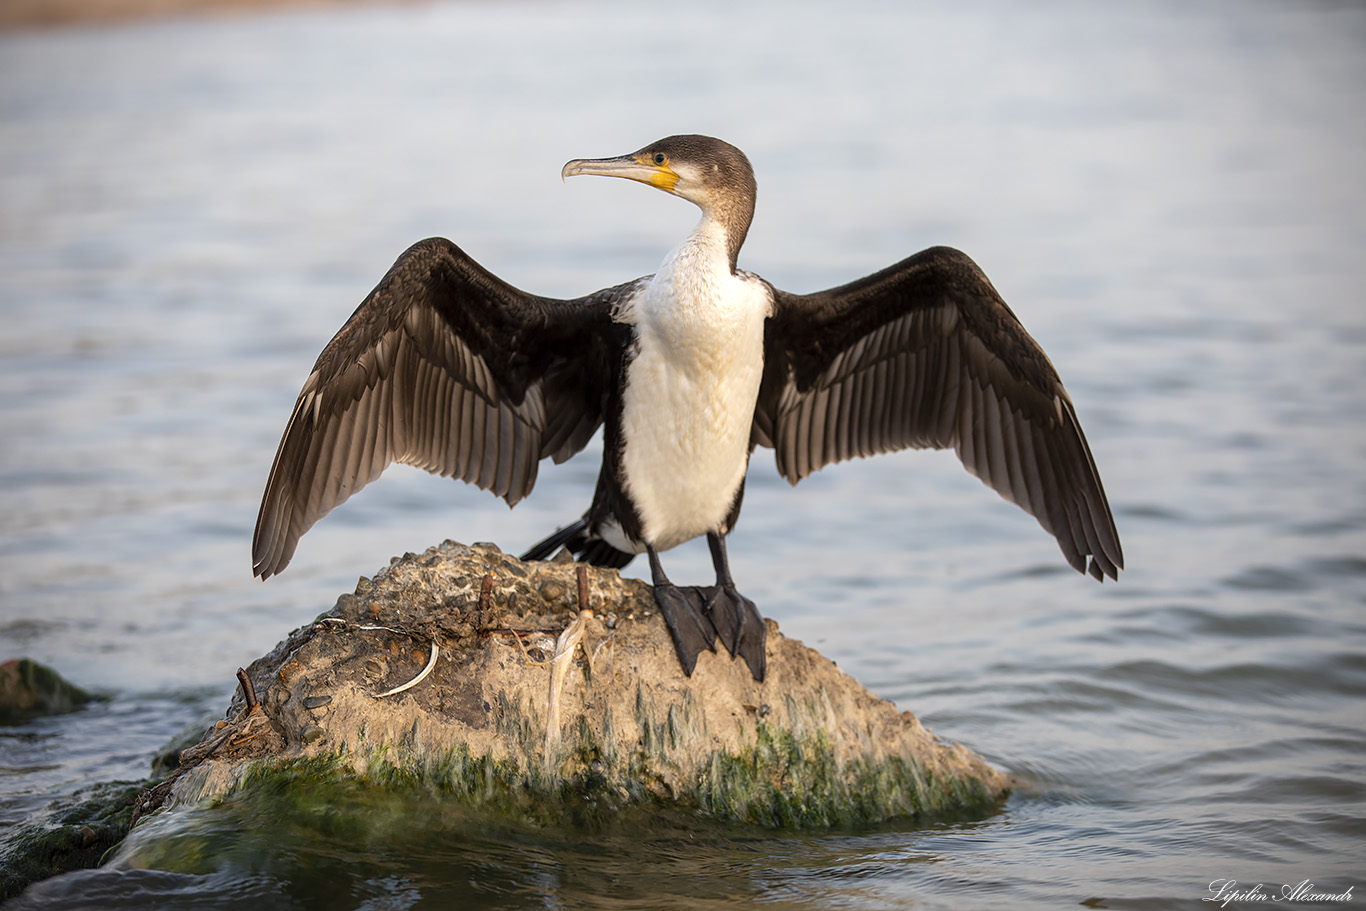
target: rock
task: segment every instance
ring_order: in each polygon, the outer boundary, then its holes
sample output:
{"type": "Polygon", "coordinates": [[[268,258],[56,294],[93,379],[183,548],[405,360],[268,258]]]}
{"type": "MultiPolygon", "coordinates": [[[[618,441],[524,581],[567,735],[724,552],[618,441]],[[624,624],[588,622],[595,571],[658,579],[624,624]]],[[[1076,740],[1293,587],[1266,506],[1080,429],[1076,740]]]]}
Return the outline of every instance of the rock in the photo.
{"type": "MultiPolygon", "coordinates": [[[[111,782],[85,787],[73,795],[56,801],[29,819],[0,828],[0,903],[15,897],[30,883],[72,870],[97,866],[108,851],[123,840],[130,827],[138,798],[153,781],[111,782]]],[[[74,711],[88,703],[102,698],[64,680],[55,670],[26,658],[9,660],[0,665],[0,723],[15,724],[42,716],[74,711]]]]}
{"type": "Polygon", "coordinates": [[[53,669],[27,658],[7,660],[0,664],[0,723],[12,724],[36,717],[71,712],[98,697],[66,681],[53,669]]]}
{"type": "Polygon", "coordinates": [[[918,822],[990,810],[1009,791],[1009,778],[960,745],[940,741],[912,715],[873,695],[828,660],[769,626],[767,679],[762,684],[724,650],[702,654],[692,678],[684,677],[648,584],[573,563],[523,563],[491,546],[446,543],[419,556],[405,555],[278,646],[245,671],[259,705],[240,689],[224,720],[181,757],[181,768],[141,809],[202,804],[306,773],[350,775],[372,783],[416,782],[449,798],[551,820],[582,815],[586,806],[605,813],[645,804],[769,827],[862,824],[900,818],[918,822]]]}
{"type": "Polygon", "coordinates": [[[86,788],[71,797],[56,802],[34,817],[7,827],[0,834],[0,903],[13,898],[31,883],[72,870],[97,867],[109,849],[123,841],[131,825],[135,803],[150,782],[112,782],[86,788]]]}

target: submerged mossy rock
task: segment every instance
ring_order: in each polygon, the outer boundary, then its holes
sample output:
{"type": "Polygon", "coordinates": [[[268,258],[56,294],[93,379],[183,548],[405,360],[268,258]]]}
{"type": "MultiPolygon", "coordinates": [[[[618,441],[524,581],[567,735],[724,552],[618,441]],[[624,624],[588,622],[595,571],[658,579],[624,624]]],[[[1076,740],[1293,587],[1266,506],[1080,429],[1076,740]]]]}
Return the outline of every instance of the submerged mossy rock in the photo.
{"type": "Polygon", "coordinates": [[[182,757],[182,771],[160,796],[167,806],[209,803],[241,789],[267,786],[270,776],[341,772],[379,783],[423,787],[469,803],[561,819],[567,807],[617,809],[644,804],[697,810],[716,818],[766,826],[862,824],[903,817],[919,822],[988,810],[1008,792],[1008,778],[963,746],[940,741],[910,714],[873,695],[819,654],[769,626],[766,681],[754,682],[745,664],[723,651],[702,654],[692,677],[683,675],[648,584],[572,563],[523,563],[492,546],[446,543],[419,556],[408,555],[338,600],[334,609],[293,634],[247,670],[260,706],[239,691],[226,719],[182,757]],[[430,673],[408,688],[385,696],[424,671],[430,673]]]}
{"type": "Polygon", "coordinates": [[[150,782],[111,782],[84,788],[72,796],[55,802],[41,813],[0,830],[0,903],[16,896],[29,884],[71,870],[96,867],[112,847],[122,842],[131,825],[136,802],[150,782]]]}
{"type": "Polygon", "coordinates": [[[51,668],[27,658],[7,660],[0,664],[0,723],[11,724],[42,716],[67,713],[78,709],[99,697],[67,681],[51,668]]]}

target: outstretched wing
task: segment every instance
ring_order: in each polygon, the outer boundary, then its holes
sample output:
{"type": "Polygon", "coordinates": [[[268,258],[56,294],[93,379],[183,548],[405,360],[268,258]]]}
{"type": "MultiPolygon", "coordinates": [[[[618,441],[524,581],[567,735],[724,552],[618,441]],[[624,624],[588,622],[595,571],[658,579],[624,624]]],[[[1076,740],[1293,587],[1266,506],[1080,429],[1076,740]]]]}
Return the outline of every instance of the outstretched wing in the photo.
{"type": "Polygon", "coordinates": [[[553,300],[529,295],[496,278],[446,239],[432,238],[413,245],[399,259],[321,353],[300,394],[281,441],[263,497],[253,542],[253,570],[264,579],[286,567],[300,537],[317,521],[396,461],[476,484],[514,504],[532,489],[542,457],[563,461],[584,447],[602,421],[607,390],[617,372],[624,340],[610,317],[613,302],[633,285],[624,285],[575,300],[553,300]]]}
{"type": "Polygon", "coordinates": [[[1056,539],[1071,566],[1094,576],[1115,578],[1124,560],[1108,501],[1071,401],[1051,363],[973,261],[960,251],[937,246],[848,285],[806,296],[774,291],[774,309],[766,329],[764,378],[755,417],[754,443],[775,447],[778,471],[793,484],[824,465],[854,457],[908,448],[953,448],[972,474],[1035,517],[1056,539]]]}

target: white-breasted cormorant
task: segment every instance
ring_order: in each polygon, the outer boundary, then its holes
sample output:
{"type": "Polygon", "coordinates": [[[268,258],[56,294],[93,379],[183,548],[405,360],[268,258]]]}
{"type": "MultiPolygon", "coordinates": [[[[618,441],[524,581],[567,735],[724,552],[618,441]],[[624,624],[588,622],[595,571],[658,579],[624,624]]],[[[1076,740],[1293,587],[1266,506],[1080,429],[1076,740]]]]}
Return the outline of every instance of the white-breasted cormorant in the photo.
{"type": "Polygon", "coordinates": [[[974,262],[958,250],[935,246],[870,276],[818,294],[789,294],[736,266],[753,215],[757,188],[750,163],[738,148],[709,136],[671,136],[620,158],[569,161],[561,175],[625,176],[696,203],[702,221],[654,274],[573,300],[548,299],[518,290],[489,273],[447,239],[424,239],[403,254],[321,353],[296,402],[266,485],[253,542],[253,571],[264,579],[284,569],[305,530],[396,461],[476,484],[515,504],[533,488],[540,459],[566,460],[604,426],[604,459],[592,504],[583,517],[533,547],[523,559],[546,559],[563,546],[590,564],[619,567],[647,552],[657,600],[686,673],[717,639],[763,680],[766,628],[754,604],[737,592],[728,567],[724,540],[737,520],[748,461],[755,446],[774,448],[778,471],[793,484],[830,462],[906,448],[954,448],[969,471],[1032,515],[1056,538],[1069,564],[1098,578],[1116,577],[1124,562],[1111,511],[1072,403],[1051,363],[974,262]],[[718,575],[715,586],[676,587],[665,577],[657,554],[705,533],[718,575]]]}

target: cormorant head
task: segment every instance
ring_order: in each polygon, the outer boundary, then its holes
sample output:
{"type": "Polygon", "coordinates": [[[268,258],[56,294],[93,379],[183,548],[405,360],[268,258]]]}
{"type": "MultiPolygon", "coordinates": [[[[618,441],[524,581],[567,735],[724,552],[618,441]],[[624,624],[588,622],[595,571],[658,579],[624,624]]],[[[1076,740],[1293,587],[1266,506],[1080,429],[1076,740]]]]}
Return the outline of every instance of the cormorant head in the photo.
{"type": "Polygon", "coordinates": [[[705,216],[717,220],[725,230],[731,254],[732,270],[753,216],[757,187],[752,168],[745,154],[733,145],[709,136],[689,134],[666,137],[627,155],[602,159],[577,159],[564,164],[562,178],[579,175],[622,177],[648,184],[694,203],[701,208],[705,216]]]}

